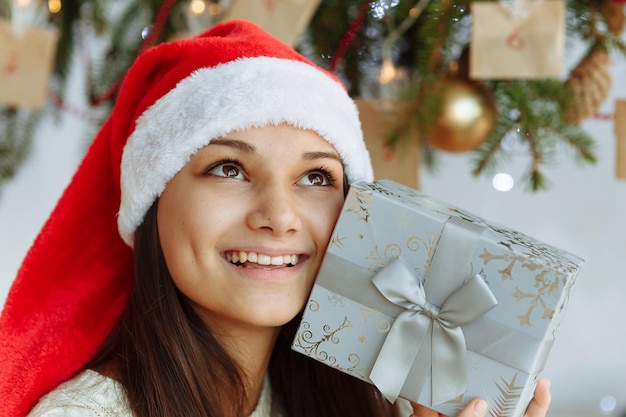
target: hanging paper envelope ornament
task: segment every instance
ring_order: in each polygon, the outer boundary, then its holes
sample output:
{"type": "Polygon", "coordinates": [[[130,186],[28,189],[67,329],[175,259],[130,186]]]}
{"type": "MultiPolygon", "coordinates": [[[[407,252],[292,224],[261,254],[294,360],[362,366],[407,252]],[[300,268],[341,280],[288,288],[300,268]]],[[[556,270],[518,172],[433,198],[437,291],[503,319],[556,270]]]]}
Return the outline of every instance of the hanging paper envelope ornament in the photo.
{"type": "Polygon", "coordinates": [[[388,178],[413,188],[419,188],[419,174],[420,148],[417,138],[417,129],[410,127],[401,132],[403,143],[395,149],[387,142],[392,133],[404,124],[409,107],[400,102],[395,110],[387,111],[378,109],[375,103],[357,98],[356,102],[365,142],[370,151],[371,161],[376,179],[388,178]]]}
{"type": "Polygon", "coordinates": [[[502,417],[520,417],[531,399],[537,379],[544,366],[565,310],[575,278],[583,264],[582,259],[507,228],[486,221],[472,214],[393,181],[383,180],[352,184],[320,268],[291,348],[334,368],[374,385],[392,402],[398,397],[414,401],[448,416],[455,416],[472,398],[481,397],[488,401],[492,415],[502,417]]]}
{"type": "Polygon", "coordinates": [[[16,29],[9,21],[0,19],[0,102],[10,106],[23,107],[39,110],[43,107],[47,92],[47,84],[52,68],[58,35],[56,31],[34,27],[21,27],[16,29]]]}
{"type": "Polygon", "coordinates": [[[271,34],[286,43],[292,46],[296,44],[300,35],[308,25],[319,5],[322,0],[232,0],[224,15],[224,20],[241,19],[253,22],[263,28],[271,34]]]}
{"type": "Polygon", "coordinates": [[[528,2],[532,7],[528,9],[528,13],[519,15],[512,14],[498,2],[475,1],[470,4],[472,27],[470,46],[470,63],[469,74],[471,79],[533,79],[559,77],[563,76],[565,31],[565,8],[563,0],[545,0],[528,2]]]}

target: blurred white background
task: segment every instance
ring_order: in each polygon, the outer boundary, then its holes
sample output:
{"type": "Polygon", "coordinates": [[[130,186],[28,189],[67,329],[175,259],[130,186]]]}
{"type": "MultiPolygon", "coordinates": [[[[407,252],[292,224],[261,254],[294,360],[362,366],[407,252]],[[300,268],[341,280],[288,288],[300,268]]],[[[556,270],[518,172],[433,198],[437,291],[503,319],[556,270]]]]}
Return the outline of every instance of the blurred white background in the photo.
{"type": "MultiPolygon", "coordinates": [[[[599,161],[595,166],[578,166],[565,154],[560,158],[561,163],[546,172],[553,183],[549,191],[533,194],[517,185],[509,192],[495,191],[489,177],[474,178],[470,176],[472,154],[442,155],[438,171],[434,173],[420,171],[422,191],[464,208],[484,218],[506,225],[544,241],[572,252],[586,259],[587,263],[577,282],[572,300],[543,375],[552,380],[553,405],[549,416],[626,416],[626,181],[618,181],[614,175],[615,140],[612,120],[593,119],[584,122],[584,126],[597,141],[599,161]]],[[[31,156],[14,180],[0,190],[0,304],[4,300],[22,259],[70,178],[85,150],[89,125],[73,114],[64,114],[59,123],[48,118],[40,125],[31,156]]],[[[626,61],[617,61],[612,66],[613,88],[600,112],[612,114],[616,98],[626,99],[626,61]]],[[[83,106],[80,71],[75,70],[69,86],[69,101],[76,106],[83,106]]],[[[521,155],[502,170],[518,180],[528,161],[521,155]]]]}

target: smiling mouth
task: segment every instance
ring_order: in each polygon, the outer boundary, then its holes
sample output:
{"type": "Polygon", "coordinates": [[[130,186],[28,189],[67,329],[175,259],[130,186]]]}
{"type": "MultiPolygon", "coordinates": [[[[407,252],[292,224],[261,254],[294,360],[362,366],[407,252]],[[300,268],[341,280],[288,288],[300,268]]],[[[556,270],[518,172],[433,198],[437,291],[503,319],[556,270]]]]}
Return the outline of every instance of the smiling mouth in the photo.
{"type": "Polygon", "coordinates": [[[225,256],[227,261],[239,267],[248,268],[263,269],[268,270],[285,267],[292,267],[298,264],[300,260],[300,255],[295,254],[291,255],[271,256],[254,252],[233,251],[225,253],[225,256]]]}

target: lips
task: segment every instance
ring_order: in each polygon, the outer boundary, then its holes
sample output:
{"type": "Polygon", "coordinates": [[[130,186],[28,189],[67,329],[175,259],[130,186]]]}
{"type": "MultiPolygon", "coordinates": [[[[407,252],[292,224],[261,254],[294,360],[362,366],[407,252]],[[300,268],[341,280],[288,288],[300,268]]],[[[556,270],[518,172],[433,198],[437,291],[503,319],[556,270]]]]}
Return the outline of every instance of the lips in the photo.
{"type": "Polygon", "coordinates": [[[225,254],[227,261],[231,263],[239,266],[252,268],[283,267],[291,267],[297,264],[300,260],[300,256],[296,254],[273,256],[255,252],[237,251],[230,251],[225,254]]]}

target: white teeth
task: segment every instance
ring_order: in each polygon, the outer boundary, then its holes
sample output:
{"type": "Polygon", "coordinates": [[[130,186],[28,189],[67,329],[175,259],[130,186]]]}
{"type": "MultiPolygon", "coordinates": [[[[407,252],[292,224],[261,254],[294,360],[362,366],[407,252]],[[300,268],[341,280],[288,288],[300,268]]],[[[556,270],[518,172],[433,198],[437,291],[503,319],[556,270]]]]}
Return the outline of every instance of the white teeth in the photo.
{"type": "Polygon", "coordinates": [[[257,263],[261,265],[270,265],[271,263],[271,257],[266,255],[261,254],[257,254],[257,263]]]}
{"type": "Polygon", "coordinates": [[[299,255],[268,256],[270,255],[259,254],[255,252],[250,252],[238,251],[236,252],[229,252],[225,255],[228,262],[237,263],[244,263],[248,262],[252,263],[256,263],[260,265],[268,265],[279,266],[287,264],[288,265],[296,265],[299,260],[299,255]]]}

